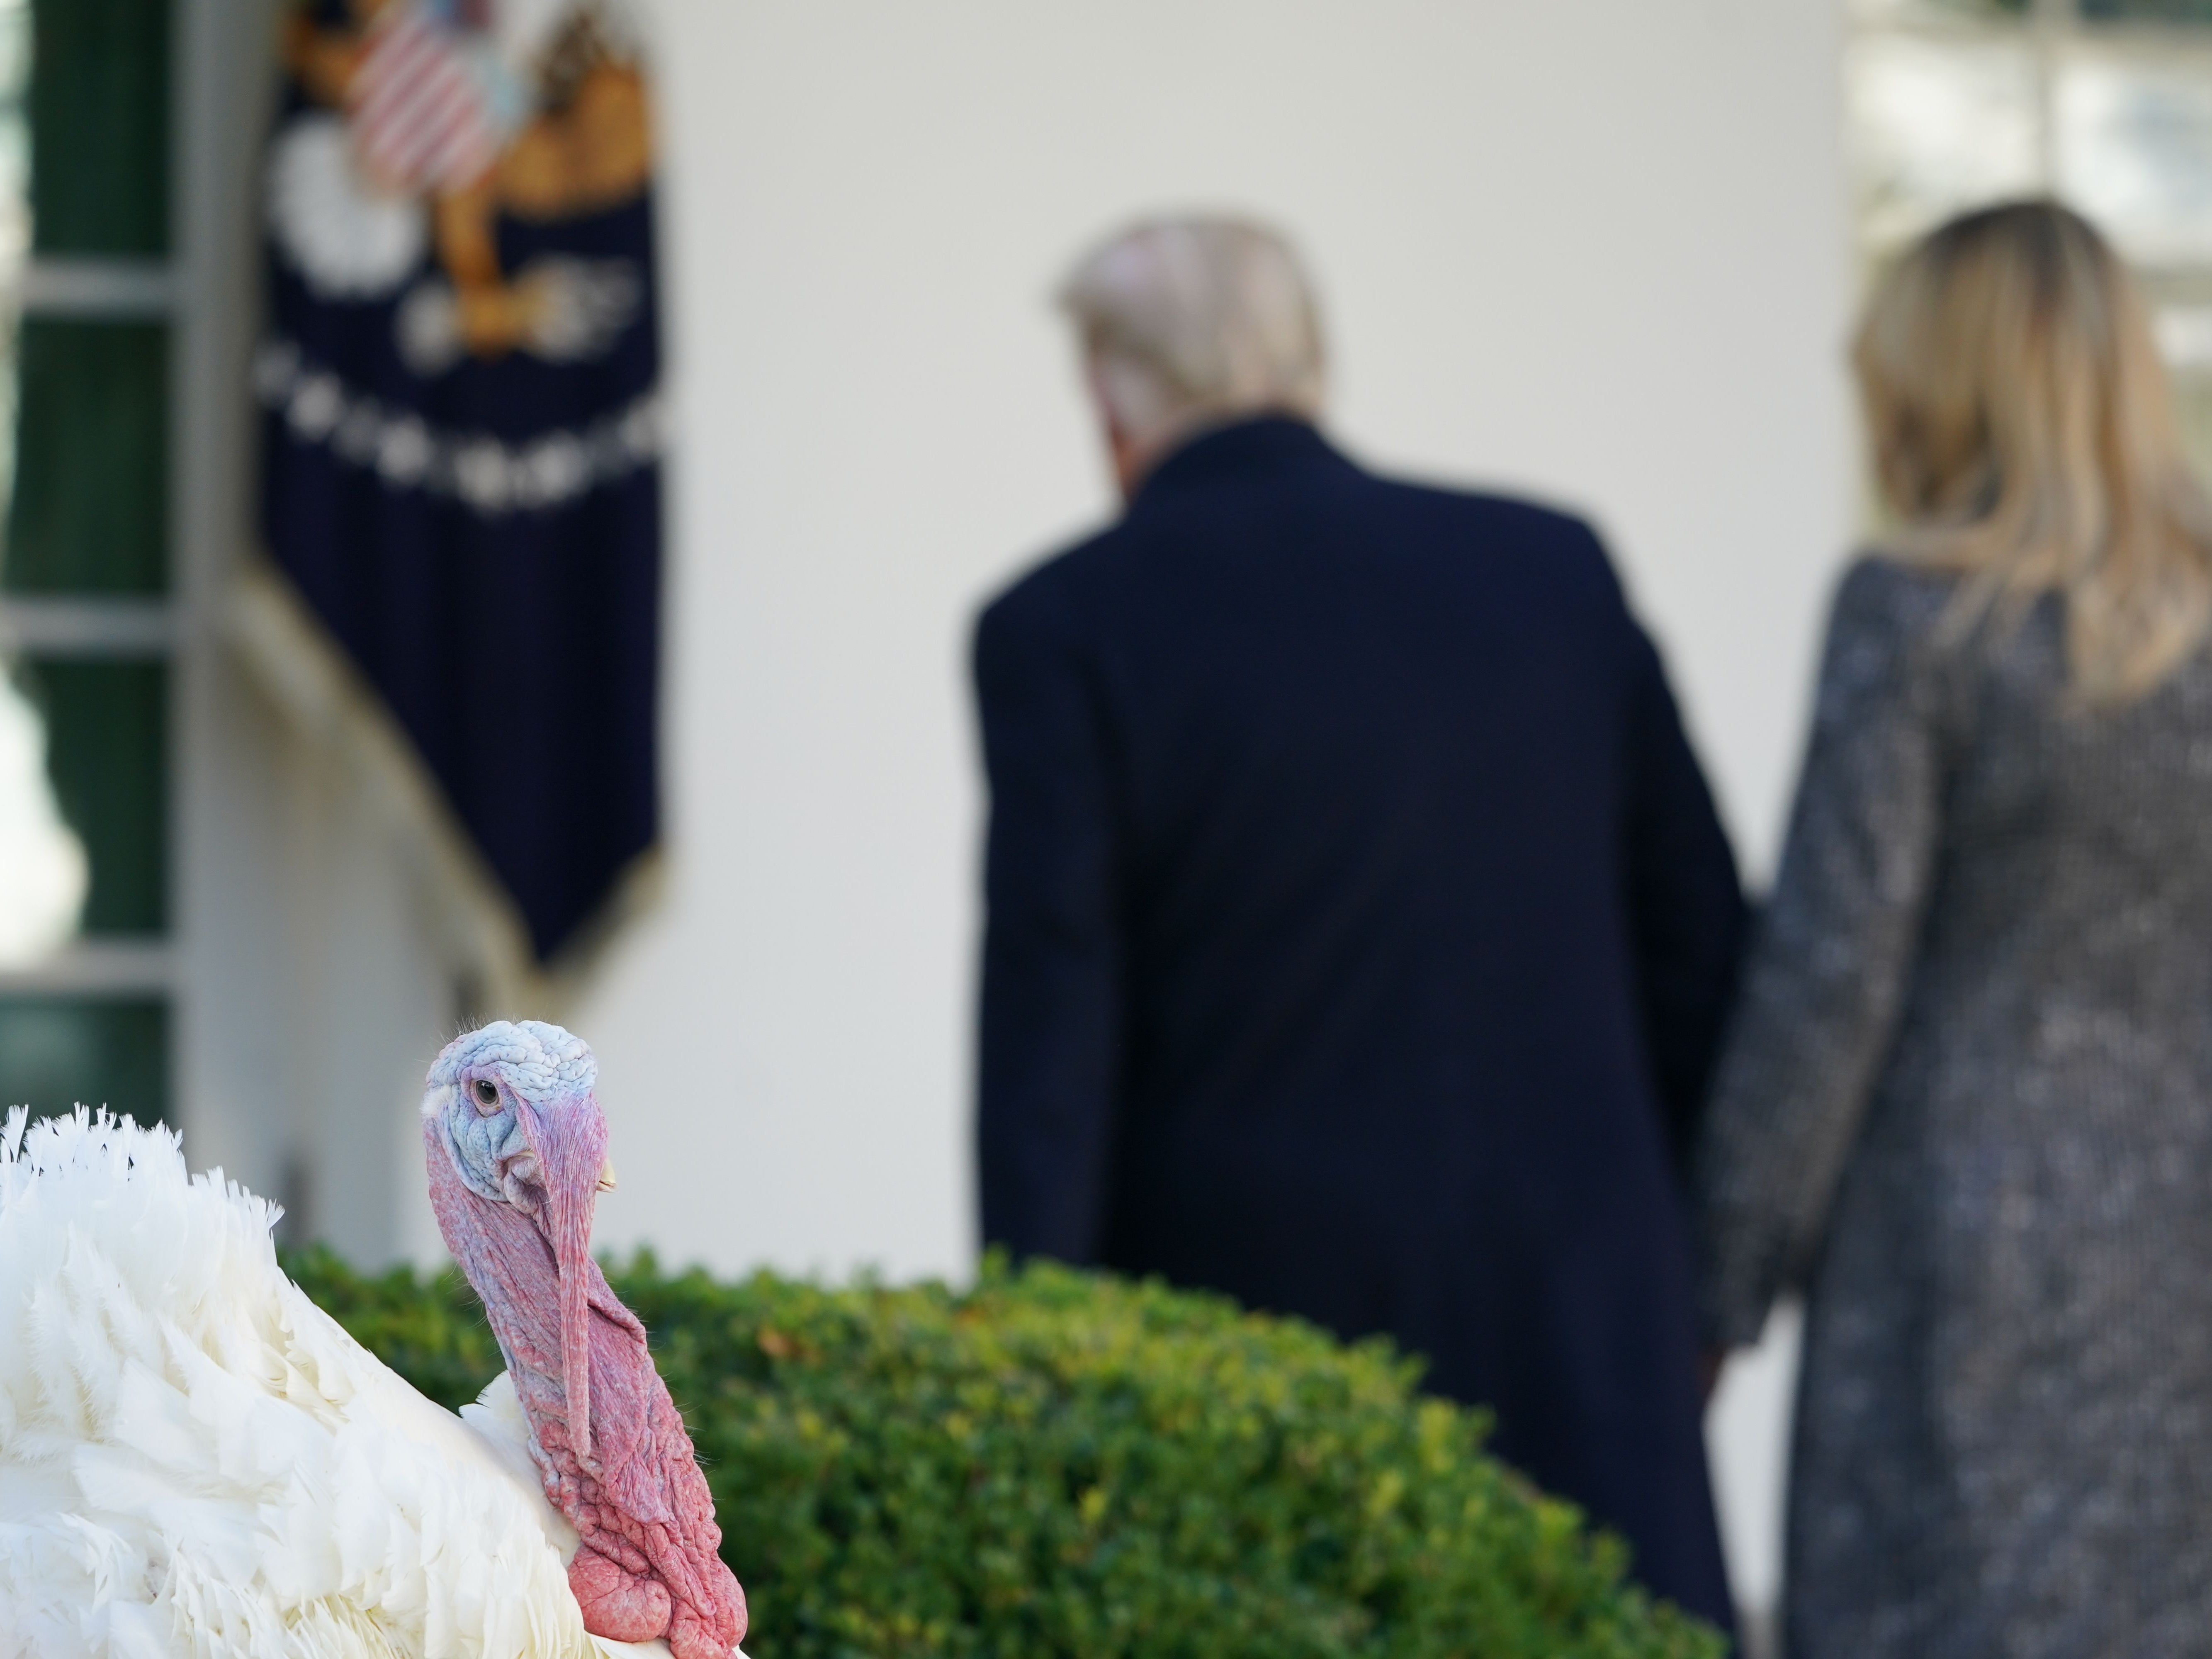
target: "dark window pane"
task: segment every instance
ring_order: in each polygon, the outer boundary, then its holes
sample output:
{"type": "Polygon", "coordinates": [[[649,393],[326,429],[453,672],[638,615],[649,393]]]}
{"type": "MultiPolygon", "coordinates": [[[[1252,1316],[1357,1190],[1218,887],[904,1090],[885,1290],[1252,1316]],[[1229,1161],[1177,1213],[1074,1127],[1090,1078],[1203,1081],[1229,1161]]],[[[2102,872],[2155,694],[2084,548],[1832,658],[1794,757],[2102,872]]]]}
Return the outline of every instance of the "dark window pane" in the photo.
{"type": "Polygon", "coordinates": [[[1853,0],[1850,9],[1855,16],[1869,22],[1934,22],[1960,20],[2020,18],[2027,15],[2030,0],[1853,0]]]}
{"type": "Polygon", "coordinates": [[[34,0],[33,52],[30,101],[34,250],[54,254],[159,255],[167,250],[168,0],[34,0]]]}
{"type": "Polygon", "coordinates": [[[167,1009],[159,1000],[10,995],[0,998],[0,1109],[28,1104],[38,1115],[69,1110],[74,1104],[106,1105],[144,1124],[161,1120],[167,1110],[167,1009]]]}
{"type": "Polygon", "coordinates": [[[88,935],[159,933],[166,923],[166,665],[156,661],[74,660],[45,659],[27,664],[21,675],[26,690],[41,711],[47,730],[49,769],[60,811],[86,847],[92,872],[81,928],[88,935]]]}
{"type": "Polygon", "coordinates": [[[2177,407],[2185,445],[2201,481],[2212,487],[2212,373],[2181,373],[2173,377],[2177,407]]]}
{"type": "Polygon", "coordinates": [[[2212,0],[2081,0],[2081,15],[2090,19],[2164,21],[2212,25],[2212,0]]]}
{"type": "Polygon", "coordinates": [[[70,322],[27,319],[19,334],[20,383],[15,471],[1,586],[24,593],[150,593],[166,586],[167,340],[161,325],[70,322]]]}

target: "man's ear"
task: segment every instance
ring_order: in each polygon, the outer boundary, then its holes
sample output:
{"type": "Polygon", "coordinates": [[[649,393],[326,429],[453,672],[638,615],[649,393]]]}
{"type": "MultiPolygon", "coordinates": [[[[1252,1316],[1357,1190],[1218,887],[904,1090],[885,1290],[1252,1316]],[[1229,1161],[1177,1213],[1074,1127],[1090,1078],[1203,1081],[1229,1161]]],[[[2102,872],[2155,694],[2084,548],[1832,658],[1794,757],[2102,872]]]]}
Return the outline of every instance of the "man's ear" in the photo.
{"type": "Polygon", "coordinates": [[[1133,497],[1145,470],[1148,454],[1109,415],[1105,422],[1108,446],[1117,485],[1125,503],[1133,497]]]}
{"type": "Polygon", "coordinates": [[[1113,401],[1106,393],[1097,354],[1085,350],[1083,360],[1083,377],[1087,397],[1104,445],[1116,486],[1125,502],[1131,497],[1140,476],[1145,456],[1118,416],[1113,401]]]}

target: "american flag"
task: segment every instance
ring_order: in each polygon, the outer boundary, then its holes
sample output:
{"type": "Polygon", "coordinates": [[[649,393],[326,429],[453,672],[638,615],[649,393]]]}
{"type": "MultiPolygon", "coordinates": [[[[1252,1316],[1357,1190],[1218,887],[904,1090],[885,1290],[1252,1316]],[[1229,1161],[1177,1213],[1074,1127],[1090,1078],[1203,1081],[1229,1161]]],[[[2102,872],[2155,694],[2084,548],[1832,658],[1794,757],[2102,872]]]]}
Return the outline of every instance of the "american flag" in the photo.
{"type": "Polygon", "coordinates": [[[465,35],[419,0],[397,0],[385,8],[370,34],[349,88],[353,129],[362,161],[371,176],[386,188],[410,192],[459,189],[479,179],[496,161],[501,137],[483,84],[473,70],[465,35]]]}

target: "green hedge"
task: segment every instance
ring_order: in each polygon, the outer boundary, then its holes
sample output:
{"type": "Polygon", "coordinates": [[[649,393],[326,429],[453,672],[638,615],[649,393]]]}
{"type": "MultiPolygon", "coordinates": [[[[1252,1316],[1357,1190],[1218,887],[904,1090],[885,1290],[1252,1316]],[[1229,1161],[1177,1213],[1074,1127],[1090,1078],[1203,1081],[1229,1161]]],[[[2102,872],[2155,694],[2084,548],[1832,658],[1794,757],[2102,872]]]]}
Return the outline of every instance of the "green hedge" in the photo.
{"type": "MultiPolygon", "coordinates": [[[[747,1589],[757,1659],[1519,1659],[1538,1656],[1717,1659],[1723,1646],[1714,1632],[1623,1583],[1624,1550],[1480,1452],[1481,1417],[1412,1393],[1414,1367],[1377,1342],[1346,1347],[1302,1323],[1243,1315],[1228,1301],[1036,1265],[1014,1274],[991,1264],[976,1287],[828,1288],[762,1273],[737,1285],[661,1271],[644,1255],[610,1276],[649,1328],[659,1366],[687,1417],[714,1491],[728,1559],[747,1589]]],[[[501,1364],[472,1295],[457,1275],[362,1277],[320,1249],[285,1260],[307,1292],[427,1394],[453,1406],[471,1399],[501,1364]]]]}

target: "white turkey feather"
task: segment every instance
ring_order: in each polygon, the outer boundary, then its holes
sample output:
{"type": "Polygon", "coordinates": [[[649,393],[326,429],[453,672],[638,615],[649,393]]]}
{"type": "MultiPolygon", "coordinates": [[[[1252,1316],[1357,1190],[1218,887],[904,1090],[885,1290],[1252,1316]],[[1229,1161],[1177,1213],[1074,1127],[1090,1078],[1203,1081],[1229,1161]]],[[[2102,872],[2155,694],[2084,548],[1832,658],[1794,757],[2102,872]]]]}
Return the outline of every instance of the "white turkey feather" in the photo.
{"type": "Polygon", "coordinates": [[[665,1654],[663,1644],[615,1644],[586,1634],[564,1571],[577,1534],[544,1498],[526,1451],[527,1427],[504,1376],[461,1418],[428,1401],[361,1346],[281,1273],[270,1238],[276,1208],[214,1173],[188,1177],[177,1136],[83,1110],[31,1124],[19,1108],[0,1133],[0,1656],[6,1659],[576,1659],[665,1654]]]}

